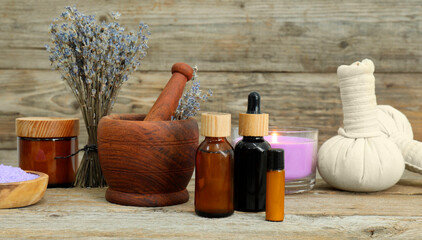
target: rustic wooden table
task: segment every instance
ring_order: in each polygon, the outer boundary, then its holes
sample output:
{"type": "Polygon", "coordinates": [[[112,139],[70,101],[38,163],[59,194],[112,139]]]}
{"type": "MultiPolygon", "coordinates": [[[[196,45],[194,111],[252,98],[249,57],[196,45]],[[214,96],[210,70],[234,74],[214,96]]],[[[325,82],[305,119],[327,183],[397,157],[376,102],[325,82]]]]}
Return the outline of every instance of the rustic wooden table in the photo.
{"type": "MultiPolygon", "coordinates": [[[[152,208],[130,207],[108,203],[104,197],[105,189],[82,189],[78,188],[64,189],[48,189],[43,199],[37,204],[23,208],[0,210],[0,238],[11,239],[29,238],[34,239],[98,238],[127,239],[139,238],[216,239],[273,239],[277,238],[290,239],[367,239],[371,238],[388,239],[422,239],[422,175],[406,172],[398,184],[386,191],[371,194],[345,192],[332,189],[319,178],[316,188],[309,193],[286,196],[285,209],[285,221],[280,223],[266,222],[264,213],[246,213],[236,212],[231,217],[220,219],[210,219],[195,216],[193,202],[194,185],[192,180],[188,187],[191,197],[188,203],[175,206],[152,208]]],[[[7,159],[12,157],[14,151],[7,152],[3,151],[0,154],[7,159]]],[[[5,161],[6,164],[16,165],[15,161],[5,161]]]]}

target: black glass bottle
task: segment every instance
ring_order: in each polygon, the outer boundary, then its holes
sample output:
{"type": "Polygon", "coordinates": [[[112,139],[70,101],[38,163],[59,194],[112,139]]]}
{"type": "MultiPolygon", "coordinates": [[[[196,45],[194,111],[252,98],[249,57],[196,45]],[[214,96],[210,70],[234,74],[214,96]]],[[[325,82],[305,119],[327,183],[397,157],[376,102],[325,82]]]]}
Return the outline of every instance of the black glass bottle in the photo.
{"type": "Polygon", "coordinates": [[[248,95],[248,109],[246,114],[239,114],[239,134],[244,138],[236,144],[235,149],[234,184],[234,206],[235,210],[249,212],[256,212],[265,211],[266,195],[267,151],[272,148],[269,143],[262,137],[268,134],[268,114],[262,114],[260,110],[260,97],[258,93],[253,92],[248,95]]]}
{"type": "Polygon", "coordinates": [[[266,183],[267,161],[267,151],[271,148],[270,144],[261,137],[244,136],[242,140],[237,143],[235,149],[235,168],[234,179],[235,183],[234,194],[235,209],[239,211],[254,212],[265,211],[266,193],[266,183]]]}

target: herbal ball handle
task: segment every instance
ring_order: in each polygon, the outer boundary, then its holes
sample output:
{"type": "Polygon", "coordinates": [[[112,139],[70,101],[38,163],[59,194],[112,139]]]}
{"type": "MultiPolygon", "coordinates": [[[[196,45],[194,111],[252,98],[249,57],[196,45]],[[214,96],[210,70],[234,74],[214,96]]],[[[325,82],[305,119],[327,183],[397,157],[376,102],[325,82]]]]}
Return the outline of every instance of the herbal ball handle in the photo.
{"type": "Polygon", "coordinates": [[[373,74],[375,68],[373,62],[370,60],[366,59],[361,62],[356,62],[350,65],[341,65],[338,69],[339,84],[344,116],[343,122],[344,124],[344,130],[340,130],[339,133],[348,137],[354,138],[371,137],[380,135],[377,119],[377,105],[375,91],[375,78],[373,74]]]}
{"type": "Polygon", "coordinates": [[[177,108],[179,103],[179,99],[182,97],[183,91],[187,81],[191,80],[193,73],[193,69],[188,64],[184,63],[175,63],[172,67],[172,76],[156,101],[143,121],[163,121],[170,120],[172,116],[177,108]]]}

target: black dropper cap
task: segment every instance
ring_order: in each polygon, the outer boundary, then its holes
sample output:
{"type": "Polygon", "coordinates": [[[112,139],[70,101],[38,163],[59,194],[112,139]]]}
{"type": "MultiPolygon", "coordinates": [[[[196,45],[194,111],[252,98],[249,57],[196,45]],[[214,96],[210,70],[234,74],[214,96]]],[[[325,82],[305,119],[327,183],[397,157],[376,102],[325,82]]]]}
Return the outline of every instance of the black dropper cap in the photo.
{"type": "Polygon", "coordinates": [[[267,169],[270,170],[284,170],[284,150],[282,149],[277,149],[276,148],[268,150],[267,161],[267,169]]]}
{"type": "Polygon", "coordinates": [[[258,92],[251,92],[248,96],[248,103],[247,114],[261,114],[260,103],[260,96],[258,92]]]}

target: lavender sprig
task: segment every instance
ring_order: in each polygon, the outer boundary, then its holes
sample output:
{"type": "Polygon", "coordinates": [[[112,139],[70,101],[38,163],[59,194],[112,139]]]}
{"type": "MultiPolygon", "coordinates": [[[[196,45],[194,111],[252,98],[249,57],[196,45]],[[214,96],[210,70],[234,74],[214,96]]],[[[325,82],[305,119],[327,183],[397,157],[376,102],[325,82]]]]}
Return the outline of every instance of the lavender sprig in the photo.
{"type": "Polygon", "coordinates": [[[198,76],[197,73],[198,69],[196,65],[193,69],[194,70],[193,75],[191,82],[191,88],[187,91],[185,91],[179,101],[179,104],[175,112],[175,116],[172,116],[172,120],[181,120],[190,118],[195,116],[200,109],[200,101],[204,102],[208,100],[208,99],[213,93],[210,88],[206,93],[202,94],[202,90],[200,88],[200,81],[196,81],[198,76]]]}
{"type": "MultiPolygon", "coordinates": [[[[141,65],[141,60],[146,56],[148,47],[147,43],[150,33],[146,24],[140,23],[137,31],[125,33],[125,29],[116,21],[119,17],[120,13],[112,13],[111,16],[113,21],[109,23],[103,22],[96,24],[95,15],[85,15],[81,13],[74,7],[65,7],[66,11],[56,18],[50,26],[51,44],[45,47],[50,54],[49,58],[53,67],[61,72],[62,78],[70,87],[80,106],[89,137],[89,144],[97,144],[97,126],[100,118],[110,113],[122,84],[128,80],[129,75],[141,65]]],[[[93,187],[105,185],[97,155],[90,152],[89,156],[85,154],[78,171],[75,184],[84,187],[93,187]]]]}

